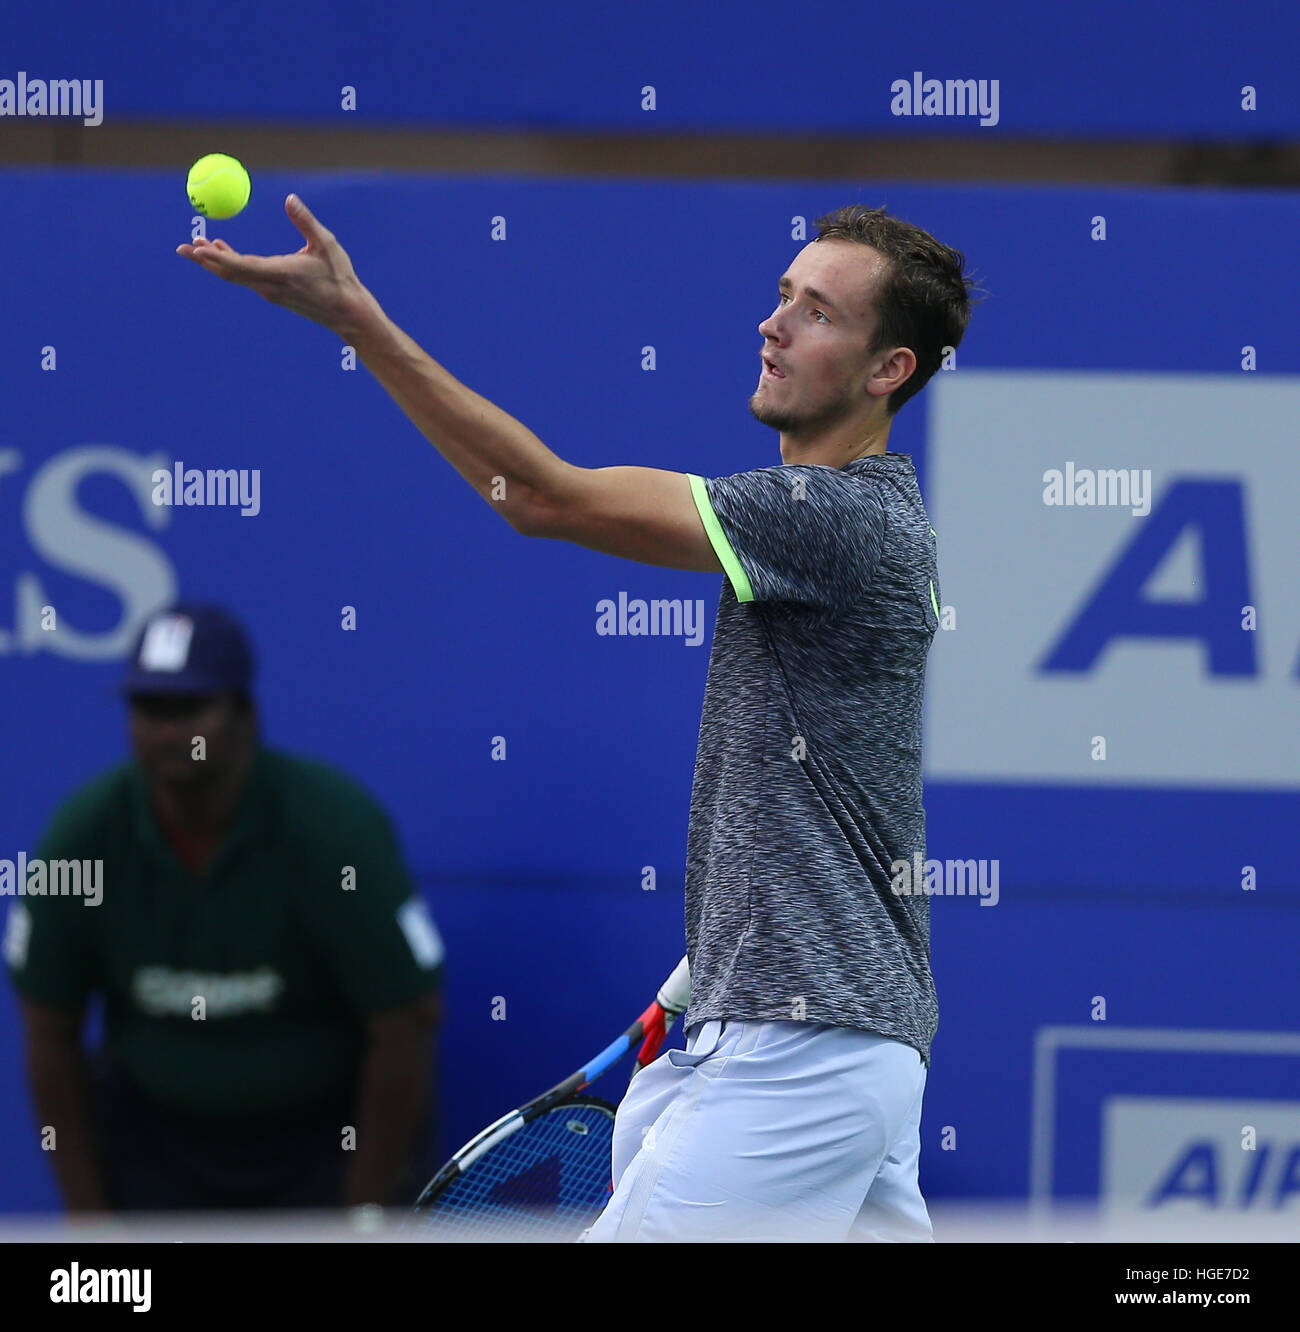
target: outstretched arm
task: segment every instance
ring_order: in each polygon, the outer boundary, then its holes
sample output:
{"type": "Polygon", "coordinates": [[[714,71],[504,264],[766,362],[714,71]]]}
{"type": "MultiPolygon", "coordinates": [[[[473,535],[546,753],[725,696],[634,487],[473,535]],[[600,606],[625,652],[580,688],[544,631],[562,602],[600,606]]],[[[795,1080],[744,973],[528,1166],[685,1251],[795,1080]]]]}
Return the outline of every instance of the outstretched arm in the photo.
{"type": "Polygon", "coordinates": [[[376,298],[361,284],[343,247],[294,194],[286,198],[286,211],[307,242],[293,255],[267,256],[241,255],[222,240],[201,239],[177,247],[177,253],[224,279],[250,287],[267,299],[331,329],[348,343],[416,426],[481,497],[524,535],[553,537],[649,564],[713,572],[722,570],[693,501],[687,474],[642,467],[579,468],[566,463],[520,422],[454,378],[386,315],[376,298]]]}

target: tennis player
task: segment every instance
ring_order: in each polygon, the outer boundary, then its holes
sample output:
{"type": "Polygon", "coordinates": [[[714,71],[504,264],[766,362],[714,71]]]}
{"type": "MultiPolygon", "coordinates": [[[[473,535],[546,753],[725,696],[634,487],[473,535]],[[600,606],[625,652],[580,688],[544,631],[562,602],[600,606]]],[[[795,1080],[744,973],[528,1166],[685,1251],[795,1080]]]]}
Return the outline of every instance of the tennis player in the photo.
{"type": "Polygon", "coordinates": [[[851,205],[817,220],[818,235],[793,258],[761,333],[761,371],[749,411],[780,434],[781,464],[717,478],[643,467],[582,468],[565,463],[519,422],[456,380],[387,317],[334,236],[291,194],[285,208],[307,242],[295,255],[243,256],[219,239],[179,245],[177,253],[331,329],[348,343],[442,456],[517,530],[672,569],[724,573],[705,692],[688,832],[686,930],[692,985],[685,1050],[668,1052],[635,1077],[615,1122],[612,1198],[586,1237],[591,1241],[933,1239],[917,1176],[922,1100],[938,1013],[930,965],[928,897],[893,891],[893,866],[925,854],[921,740],[924,671],[940,608],[935,542],[909,456],[887,451],[892,419],[962,341],[972,302],[962,254],[884,210],[851,205]]]}

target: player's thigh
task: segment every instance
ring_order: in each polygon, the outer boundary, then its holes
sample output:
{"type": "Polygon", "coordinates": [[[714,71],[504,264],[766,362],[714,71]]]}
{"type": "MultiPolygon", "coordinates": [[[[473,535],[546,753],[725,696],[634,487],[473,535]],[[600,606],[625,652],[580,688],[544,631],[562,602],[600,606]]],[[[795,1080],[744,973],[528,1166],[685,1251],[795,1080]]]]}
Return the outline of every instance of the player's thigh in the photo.
{"type": "Polygon", "coordinates": [[[612,1142],[612,1179],[616,1186],[642,1147],[648,1133],[657,1126],[662,1128],[690,1077],[692,1067],[716,1047],[722,1023],[714,1022],[693,1025],[687,1034],[686,1050],[666,1052],[634,1076],[617,1110],[612,1142]]]}
{"type": "Polygon", "coordinates": [[[859,1204],[912,1109],[923,1070],[917,1051],[899,1042],[856,1029],[795,1022],[736,1023],[742,1029],[732,1050],[721,1050],[699,1066],[697,1073],[714,1081],[700,1107],[714,1113],[696,1115],[690,1138],[707,1174],[711,1160],[739,1183],[752,1168],[774,1202],[793,1201],[823,1188],[859,1204]]]}
{"type": "Polygon", "coordinates": [[[849,1237],[858,1242],[932,1242],[934,1237],[931,1222],[919,1184],[920,1130],[924,1084],[924,1075],[914,1107],[878,1170],[849,1237]]]}
{"type": "Polygon", "coordinates": [[[693,1066],[675,1113],[642,1149],[624,1186],[618,1238],[651,1240],[694,1239],[841,1239],[847,1234],[875,1174],[914,1099],[919,1055],[909,1047],[863,1032],[808,1023],[727,1023],[716,1049],[693,1066]]]}

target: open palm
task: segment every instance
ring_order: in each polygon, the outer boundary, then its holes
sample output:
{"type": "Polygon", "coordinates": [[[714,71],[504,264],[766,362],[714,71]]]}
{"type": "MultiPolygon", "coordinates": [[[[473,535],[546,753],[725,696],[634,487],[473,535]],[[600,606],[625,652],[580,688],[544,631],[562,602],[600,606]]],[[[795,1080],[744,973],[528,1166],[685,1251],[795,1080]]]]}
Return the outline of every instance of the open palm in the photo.
{"type": "Polygon", "coordinates": [[[240,254],[223,240],[202,238],[178,246],[176,252],[225,280],[247,286],[272,303],[283,306],[311,320],[341,332],[356,322],[375,303],[356,275],[347,252],[295,194],[288,195],[285,204],[286,212],[307,242],[293,254],[266,256],[240,254]]]}

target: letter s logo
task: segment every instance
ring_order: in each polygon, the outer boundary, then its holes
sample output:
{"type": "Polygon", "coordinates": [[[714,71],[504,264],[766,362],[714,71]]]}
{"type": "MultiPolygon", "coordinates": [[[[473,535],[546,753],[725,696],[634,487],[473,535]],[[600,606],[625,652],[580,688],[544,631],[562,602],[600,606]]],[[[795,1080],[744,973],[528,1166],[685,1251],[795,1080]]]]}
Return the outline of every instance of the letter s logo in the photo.
{"type": "Polygon", "coordinates": [[[103,471],[121,480],[135,497],[147,526],[157,531],[169,523],[170,509],[152,503],[152,473],[169,462],[163,453],[142,456],[114,446],[96,445],[64,450],[47,461],[37,471],[26,492],[23,509],[24,527],[33,550],[53,567],[107,587],[122,603],[122,614],[115,629],[103,634],[80,633],[61,618],[58,633],[44,633],[40,627],[41,607],[51,600],[36,572],[21,572],[16,579],[16,625],[18,650],[29,653],[44,650],[79,660],[102,660],[125,657],[147,614],[176,597],[176,572],[164,552],[147,539],[87,513],[77,503],[77,488],[84,476],[103,471]]]}

